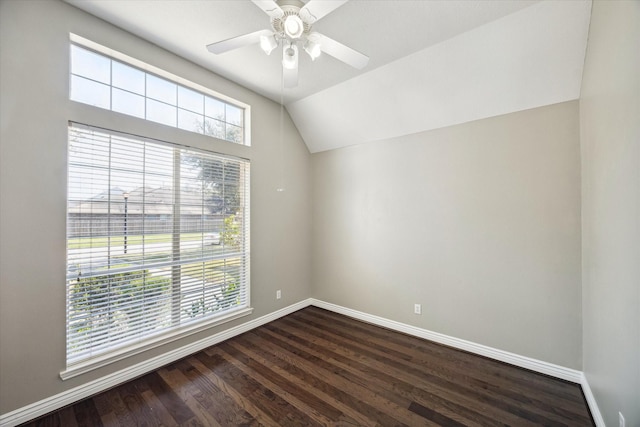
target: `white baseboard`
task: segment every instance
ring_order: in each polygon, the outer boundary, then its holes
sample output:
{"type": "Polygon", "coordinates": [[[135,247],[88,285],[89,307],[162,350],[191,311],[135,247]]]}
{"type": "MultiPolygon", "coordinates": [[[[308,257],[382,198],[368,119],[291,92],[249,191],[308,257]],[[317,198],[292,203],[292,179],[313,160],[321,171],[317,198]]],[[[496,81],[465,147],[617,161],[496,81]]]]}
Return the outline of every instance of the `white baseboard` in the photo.
{"type": "Polygon", "coordinates": [[[311,305],[373,324],[446,345],[554,377],[580,384],[584,393],[597,427],[606,427],[586,378],[583,372],[460,339],[362,312],[312,298],[309,298],[269,314],[253,320],[138,364],[42,400],[0,416],[0,427],[13,427],[108,389],[223,341],[311,305]]]}
{"type": "Polygon", "coordinates": [[[12,427],[31,420],[101,392],[135,378],[211,346],[306,307],[311,304],[311,300],[307,299],[284,308],[203,339],[132,366],[34,403],[5,414],[0,415],[0,427],[12,427]]]}
{"type": "Polygon", "coordinates": [[[550,363],[505,351],[420,328],[333,304],[312,298],[311,305],[377,325],[459,349],[541,373],[565,380],[580,384],[583,377],[582,372],[550,363]]]}
{"type": "Polygon", "coordinates": [[[582,377],[580,383],[592,416],[597,427],[606,427],[605,423],[596,401],[589,384],[585,374],[582,372],[582,377]]]}

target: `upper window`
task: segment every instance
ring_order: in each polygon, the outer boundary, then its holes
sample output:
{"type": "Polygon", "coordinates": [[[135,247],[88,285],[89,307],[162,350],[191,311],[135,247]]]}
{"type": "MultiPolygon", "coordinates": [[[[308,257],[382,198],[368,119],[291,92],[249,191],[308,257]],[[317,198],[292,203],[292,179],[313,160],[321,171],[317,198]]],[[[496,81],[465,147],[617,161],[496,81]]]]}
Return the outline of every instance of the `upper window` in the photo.
{"type": "Polygon", "coordinates": [[[227,102],[176,82],[145,71],[139,68],[86,48],[71,44],[70,100],[76,101],[185,130],[206,135],[240,144],[248,145],[245,133],[245,107],[227,102]]]}

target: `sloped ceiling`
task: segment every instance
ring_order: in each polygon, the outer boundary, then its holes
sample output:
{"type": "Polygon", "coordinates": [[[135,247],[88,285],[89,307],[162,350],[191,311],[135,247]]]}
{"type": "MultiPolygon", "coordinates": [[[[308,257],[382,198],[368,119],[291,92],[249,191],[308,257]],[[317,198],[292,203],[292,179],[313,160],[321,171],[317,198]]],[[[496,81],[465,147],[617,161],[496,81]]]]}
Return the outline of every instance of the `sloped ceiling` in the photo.
{"type": "Polygon", "coordinates": [[[390,138],[579,98],[591,5],[583,2],[550,1],[537,4],[380,67],[365,74],[289,104],[288,110],[311,151],[315,152],[390,138]]]}
{"type": "MultiPolygon", "coordinates": [[[[389,138],[579,98],[591,6],[591,0],[549,0],[545,1],[493,0],[351,0],[315,24],[314,29],[368,55],[371,62],[362,70],[356,70],[324,54],[314,62],[301,54],[299,87],[282,92],[285,105],[311,153],[389,138]]],[[[209,43],[269,27],[269,18],[249,0],[128,0],[64,0],[82,9],[278,102],[281,96],[281,56],[275,53],[267,57],[256,45],[219,55],[210,54],[205,47],[209,43]]]]}

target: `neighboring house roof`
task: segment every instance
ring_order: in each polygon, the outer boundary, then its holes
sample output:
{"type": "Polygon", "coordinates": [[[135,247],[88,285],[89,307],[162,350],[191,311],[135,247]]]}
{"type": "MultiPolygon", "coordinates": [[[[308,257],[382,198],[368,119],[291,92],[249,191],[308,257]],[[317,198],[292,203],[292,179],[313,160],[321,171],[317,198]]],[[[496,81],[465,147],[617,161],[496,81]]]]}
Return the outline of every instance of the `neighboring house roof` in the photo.
{"type": "MultiPolygon", "coordinates": [[[[167,187],[150,188],[140,187],[129,192],[126,206],[128,215],[172,215],[174,207],[173,193],[171,188],[167,187]]],[[[125,204],[124,191],[116,187],[88,199],[71,202],[68,209],[69,214],[101,215],[114,214],[124,214],[125,204]]],[[[207,196],[198,191],[183,190],[181,191],[180,208],[181,215],[194,215],[213,214],[209,209],[203,209],[202,202],[207,196]]]]}

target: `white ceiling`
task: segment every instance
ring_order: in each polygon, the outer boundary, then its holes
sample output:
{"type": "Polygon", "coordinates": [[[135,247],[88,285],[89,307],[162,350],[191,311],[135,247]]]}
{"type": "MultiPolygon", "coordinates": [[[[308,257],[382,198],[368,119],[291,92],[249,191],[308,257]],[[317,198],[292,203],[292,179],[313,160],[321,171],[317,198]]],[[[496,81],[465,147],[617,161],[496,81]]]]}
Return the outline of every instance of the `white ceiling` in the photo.
{"type": "MultiPolygon", "coordinates": [[[[591,0],[549,0],[545,1],[505,0],[351,0],[316,23],[314,29],[369,56],[369,65],[358,71],[325,54],[313,62],[304,53],[300,57],[299,87],[284,91],[284,102],[310,151],[314,152],[398,136],[578,98],[591,8],[591,0]]],[[[268,16],[248,0],[64,0],[69,3],[278,102],[281,95],[281,56],[275,52],[269,57],[256,45],[219,55],[209,53],[205,46],[210,43],[270,27],[268,16]]]]}

